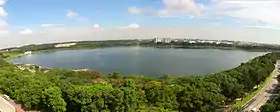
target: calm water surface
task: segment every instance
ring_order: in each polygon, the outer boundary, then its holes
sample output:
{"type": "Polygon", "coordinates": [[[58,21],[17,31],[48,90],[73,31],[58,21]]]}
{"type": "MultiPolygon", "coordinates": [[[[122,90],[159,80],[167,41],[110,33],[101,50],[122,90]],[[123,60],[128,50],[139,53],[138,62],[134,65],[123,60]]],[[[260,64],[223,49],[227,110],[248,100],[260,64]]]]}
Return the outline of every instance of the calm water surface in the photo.
{"type": "Polygon", "coordinates": [[[118,47],[114,48],[108,48],[85,50],[72,50],[56,51],[52,52],[35,54],[13,59],[9,62],[22,63],[30,63],[52,68],[82,69],[89,69],[93,70],[100,71],[107,74],[115,71],[119,71],[126,75],[134,74],[152,76],[159,77],[163,75],[173,75],[177,76],[194,75],[204,75],[209,73],[213,73],[228,69],[234,68],[242,63],[261,55],[266,54],[265,52],[250,52],[235,50],[228,50],[206,49],[164,49],[141,47],[118,47]]]}

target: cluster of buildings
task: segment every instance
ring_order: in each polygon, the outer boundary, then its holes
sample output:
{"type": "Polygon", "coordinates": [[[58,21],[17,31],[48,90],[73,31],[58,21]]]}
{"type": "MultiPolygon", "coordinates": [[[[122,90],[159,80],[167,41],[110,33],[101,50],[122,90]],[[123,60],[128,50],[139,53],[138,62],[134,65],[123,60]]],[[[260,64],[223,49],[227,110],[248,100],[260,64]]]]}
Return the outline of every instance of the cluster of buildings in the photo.
{"type": "Polygon", "coordinates": [[[198,44],[203,43],[208,44],[206,43],[211,44],[217,44],[217,45],[221,44],[226,45],[224,44],[228,45],[245,46],[265,46],[276,47],[280,47],[280,45],[276,44],[269,44],[253,42],[236,41],[226,40],[215,40],[199,39],[190,39],[182,38],[178,39],[174,38],[154,38],[152,41],[155,43],[183,43],[198,44]]]}
{"type": "Polygon", "coordinates": [[[197,39],[179,39],[163,38],[154,38],[153,41],[155,43],[169,43],[174,42],[174,43],[178,42],[193,43],[191,44],[199,43],[203,43],[218,44],[228,44],[230,45],[235,43],[234,41],[222,40],[213,40],[197,39]]]}
{"type": "Polygon", "coordinates": [[[155,43],[184,43],[196,44],[203,43],[208,44],[206,43],[211,44],[218,44],[216,45],[221,44],[231,45],[240,46],[265,46],[276,47],[280,47],[280,45],[276,44],[269,44],[253,42],[238,41],[224,40],[215,40],[199,39],[182,38],[178,39],[174,38],[157,38],[159,37],[155,38],[152,41],[155,43]]]}

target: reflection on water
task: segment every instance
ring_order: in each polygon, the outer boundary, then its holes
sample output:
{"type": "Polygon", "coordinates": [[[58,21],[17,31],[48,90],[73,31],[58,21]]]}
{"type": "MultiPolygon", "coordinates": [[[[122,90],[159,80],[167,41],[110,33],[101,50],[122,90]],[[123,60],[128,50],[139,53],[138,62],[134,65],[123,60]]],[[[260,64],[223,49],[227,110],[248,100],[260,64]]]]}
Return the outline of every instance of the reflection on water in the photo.
{"type": "Polygon", "coordinates": [[[191,75],[204,75],[204,74],[217,72],[228,69],[238,66],[241,62],[245,62],[258,56],[265,54],[264,52],[250,52],[234,50],[201,49],[163,49],[140,47],[117,47],[115,48],[94,49],[90,50],[70,50],[49,52],[47,53],[35,54],[28,56],[17,58],[10,60],[10,62],[23,63],[31,63],[36,64],[47,67],[58,68],[81,69],[87,68],[90,69],[100,71],[104,73],[108,73],[116,71],[119,71],[127,75],[134,74],[154,76],[158,77],[164,75],[174,75],[178,76],[191,75]]]}

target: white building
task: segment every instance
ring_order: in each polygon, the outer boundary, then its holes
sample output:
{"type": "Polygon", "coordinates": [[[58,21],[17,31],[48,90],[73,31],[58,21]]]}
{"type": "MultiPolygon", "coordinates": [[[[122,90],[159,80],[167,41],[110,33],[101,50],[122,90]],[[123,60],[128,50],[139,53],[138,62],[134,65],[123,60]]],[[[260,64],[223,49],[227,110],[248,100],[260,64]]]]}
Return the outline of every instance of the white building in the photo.
{"type": "Polygon", "coordinates": [[[25,55],[32,54],[32,51],[28,51],[24,53],[25,55]]]}
{"type": "Polygon", "coordinates": [[[171,42],[171,38],[154,38],[154,43],[160,43],[158,42],[166,43],[170,43],[171,42]]]}
{"type": "Polygon", "coordinates": [[[214,41],[208,40],[201,40],[197,42],[201,43],[214,43],[214,41]]]}
{"type": "Polygon", "coordinates": [[[230,44],[230,45],[234,43],[230,42],[223,42],[223,44],[230,44]]]}
{"type": "Polygon", "coordinates": [[[187,41],[190,43],[196,43],[196,41],[187,41]]]}
{"type": "Polygon", "coordinates": [[[55,45],[56,48],[63,47],[68,47],[76,45],[76,43],[67,43],[63,44],[59,44],[55,45]]]}
{"type": "Polygon", "coordinates": [[[158,43],[163,41],[159,38],[154,38],[154,43],[158,43]]]}

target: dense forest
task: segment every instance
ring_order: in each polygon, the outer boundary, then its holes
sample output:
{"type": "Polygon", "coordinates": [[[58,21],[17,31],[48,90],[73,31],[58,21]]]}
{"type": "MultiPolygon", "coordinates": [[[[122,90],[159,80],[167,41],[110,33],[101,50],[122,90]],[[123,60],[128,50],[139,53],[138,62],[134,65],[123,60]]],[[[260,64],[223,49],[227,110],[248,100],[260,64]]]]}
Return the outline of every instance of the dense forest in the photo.
{"type": "Polygon", "coordinates": [[[0,93],[7,94],[18,103],[28,110],[41,110],[57,112],[139,112],[175,112],[179,111],[186,112],[206,112],[217,111],[226,106],[227,105],[234,103],[235,99],[244,97],[248,93],[252,91],[254,87],[262,83],[274,69],[274,65],[280,57],[280,53],[269,53],[267,54],[253,59],[235,68],[217,73],[204,76],[190,76],[180,77],[164,76],[157,79],[153,77],[132,75],[128,76],[122,76],[122,74],[118,72],[106,75],[99,72],[91,71],[75,71],[59,69],[46,70],[35,67],[31,67],[24,69],[18,65],[11,64],[1,59],[0,64],[0,93]]]}

